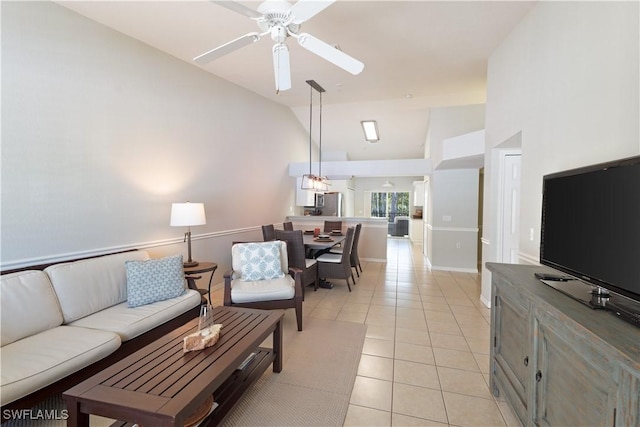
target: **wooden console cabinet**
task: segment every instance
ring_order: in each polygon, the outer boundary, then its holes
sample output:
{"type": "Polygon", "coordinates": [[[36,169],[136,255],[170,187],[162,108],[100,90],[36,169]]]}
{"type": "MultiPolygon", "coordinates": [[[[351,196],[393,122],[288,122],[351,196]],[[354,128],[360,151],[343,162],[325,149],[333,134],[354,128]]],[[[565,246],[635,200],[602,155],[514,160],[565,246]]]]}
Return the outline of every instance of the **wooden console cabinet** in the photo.
{"type": "Polygon", "coordinates": [[[603,310],[593,310],[537,280],[533,274],[540,271],[558,273],[546,267],[522,265],[488,263],[487,267],[492,273],[491,356],[490,384],[494,395],[504,397],[524,426],[640,426],[640,329],[603,310]]]}

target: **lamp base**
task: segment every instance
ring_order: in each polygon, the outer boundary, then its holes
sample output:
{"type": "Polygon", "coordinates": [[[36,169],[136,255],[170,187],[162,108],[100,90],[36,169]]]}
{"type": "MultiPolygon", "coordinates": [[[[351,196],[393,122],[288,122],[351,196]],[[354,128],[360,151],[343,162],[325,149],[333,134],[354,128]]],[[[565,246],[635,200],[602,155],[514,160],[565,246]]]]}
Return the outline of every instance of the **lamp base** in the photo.
{"type": "Polygon", "coordinates": [[[187,262],[183,262],[183,267],[187,268],[192,267],[198,266],[199,264],[199,262],[195,261],[185,261],[187,262]]]}

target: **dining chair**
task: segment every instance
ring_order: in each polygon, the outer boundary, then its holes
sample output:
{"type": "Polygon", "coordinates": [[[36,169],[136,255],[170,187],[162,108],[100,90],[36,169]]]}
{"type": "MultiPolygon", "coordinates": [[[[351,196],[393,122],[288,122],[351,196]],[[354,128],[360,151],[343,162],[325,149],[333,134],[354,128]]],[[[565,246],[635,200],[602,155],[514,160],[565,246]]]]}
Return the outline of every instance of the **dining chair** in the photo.
{"type": "Polygon", "coordinates": [[[283,241],[269,241],[267,242],[253,242],[233,243],[232,248],[232,269],[224,273],[224,288],[223,305],[228,306],[269,310],[295,308],[298,331],[302,331],[302,303],[303,299],[302,278],[302,270],[288,266],[287,242],[283,241]]]}
{"type": "Polygon", "coordinates": [[[305,287],[310,284],[314,284],[314,291],[317,291],[319,283],[318,274],[318,265],[316,260],[306,258],[302,230],[275,230],[275,235],[277,240],[281,240],[287,242],[288,258],[288,262],[290,267],[296,268],[302,270],[302,276],[303,298],[305,287]]]}
{"type": "MultiPolygon", "coordinates": [[[[355,228],[354,236],[350,256],[350,265],[356,272],[358,277],[360,277],[359,274],[358,267],[362,273],[361,263],[360,262],[358,252],[359,239],[362,226],[362,224],[358,223],[355,228]]],[[[342,254],[343,250],[342,247],[335,247],[330,250],[330,253],[342,254]]]]}
{"type": "Polygon", "coordinates": [[[325,233],[329,233],[334,230],[342,230],[342,221],[324,221],[324,231],[325,233]]]}
{"type": "Polygon", "coordinates": [[[290,231],[294,230],[292,222],[283,222],[283,226],[284,230],[290,231]]]}
{"type": "Polygon", "coordinates": [[[344,279],[347,283],[348,288],[351,293],[351,286],[349,280],[351,278],[355,286],[355,279],[351,270],[350,255],[355,230],[354,227],[349,227],[347,230],[345,239],[342,246],[343,252],[339,254],[328,252],[323,254],[316,258],[318,265],[318,277],[324,279],[329,278],[344,279]]]}
{"type": "Polygon", "coordinates": [[[268,241],[272,241],[276,239],[275,236],[275,229],[273,224],[269,224],[267,225],[263,225],[262,227],[263,239],[265,242],[268,241]]]}

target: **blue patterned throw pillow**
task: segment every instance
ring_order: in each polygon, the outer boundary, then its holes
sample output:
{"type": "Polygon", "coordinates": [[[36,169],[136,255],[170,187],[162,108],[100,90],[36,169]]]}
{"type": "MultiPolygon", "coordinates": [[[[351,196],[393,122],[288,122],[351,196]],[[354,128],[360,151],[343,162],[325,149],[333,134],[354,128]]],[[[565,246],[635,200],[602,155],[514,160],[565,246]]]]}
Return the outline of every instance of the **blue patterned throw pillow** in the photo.
{"type": "Polygon", "coordinates": [[[271,279],[284,277],[280,260],[280,240],[260,243],[248,243],[240,244],[239,252],[241,263],[241,269],[242,281],[254,281],[271,279]]]}
{"type": "Polygon", "coordinates": [[[127,281],[128,303],[128,307],[136,307],[181,296],[185,291],[183,261],[182,255],[177,255],[164,258],[141,261],[126,261],[125,265],[127,281]]]}

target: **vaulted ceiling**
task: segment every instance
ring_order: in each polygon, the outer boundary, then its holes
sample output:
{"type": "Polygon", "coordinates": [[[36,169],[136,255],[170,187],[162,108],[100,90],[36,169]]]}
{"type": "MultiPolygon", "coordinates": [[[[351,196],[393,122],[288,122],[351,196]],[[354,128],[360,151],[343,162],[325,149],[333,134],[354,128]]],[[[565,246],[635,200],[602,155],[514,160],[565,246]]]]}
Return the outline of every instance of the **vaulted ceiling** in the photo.
{"type": "MultiPolygon", "coordinates": [[[[58,3],[87,17],[276,102],[290,107],[304,126],[308,128],[310,91],[305,81],[311,79],[323,86],[323,151],[345,151],[351,160],[403,159],[423,158],[430,108],[485,103],[487,60],[491,53],[530,9],[535,2],[521,1],[358,1],[339,0],[303,24],[301,31],[309,33],[363,62],[365,71],[354,76],[304,49],[292,37],[287,40],[291,59],[292,89],[276,93],[272,60],[272,41],[267,35],[259,41],[202,66],[193,62],[193,57],[248,33],[259,31],[256,22],[211,1],[62,1],[58,3]],[[373,145],[365,142],[360,123],[364,119],[377,119],[381,141],[373,145]]],[[[241,1],[243,5],[257,10],[261,2],[241,1]]]]}

